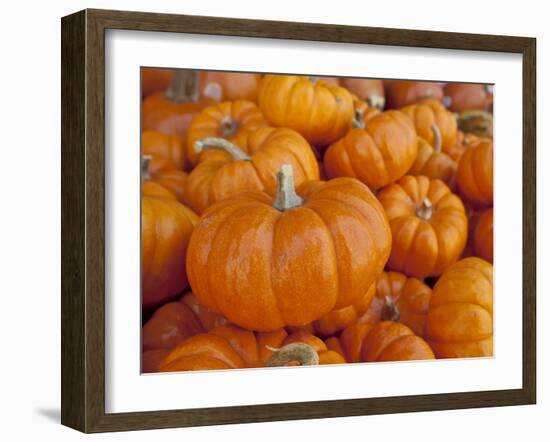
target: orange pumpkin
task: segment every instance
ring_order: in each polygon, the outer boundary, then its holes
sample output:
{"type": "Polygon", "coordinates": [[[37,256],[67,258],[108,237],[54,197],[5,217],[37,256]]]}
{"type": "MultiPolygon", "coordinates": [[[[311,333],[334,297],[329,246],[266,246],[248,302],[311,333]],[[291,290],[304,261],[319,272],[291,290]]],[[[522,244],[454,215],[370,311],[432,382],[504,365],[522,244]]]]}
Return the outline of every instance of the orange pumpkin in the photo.
{"type": "Polygon", "coordinates": [[[187,139],[187,156],[194,167],[199,161],[199,152],[194,148],[197,141],[207,138],[218,137],[223,138],[240,147],[246,146],[247,134],[267,125],[259,109],[254,103],[244,100],[228,101],[212,105],[205,108],[197,115],[193,119],[189,128],[187,139]]]}
{"type": "Polygon", "coordinates": [[[493,356],[493,266],[480,258],[470,257],[456,263],[445,271],[435,285],[433,290],[426,322],[426,339],[438,358],[451,358],[493,356]]]}
{"type": "Polygon", "coordinates": [[[493,262],[493,209],[491,208],[482,213],[477,221],[474,233],[473,245],[475,255],[478,256],[491,263],[493,262]]]}
{"type": "Polygon", "coordinates": [[[391,226],[393,242],[391,255],[387,265],[388,269],[402,272],[409,276],[420,278],[440,275],[444,269],[455,262],[463,251],[466,242],[468,226],[464,205],[458,197],[440,180],[431,180],[424,176],[412,176],[408,175],[379,192],[377,196],[385,210],[391,226]]]}
{"type": "Polygon", "coordinates": [[[291,334],[283,341],[283,346],[295,343],[304,343],[310,345],[317,353],[319,357],[319,364],[322,365],[346,363],[345,357],[338,352],[332,350],[318,337],[306,331],[297,331],[291,334]]]}
{"type": "Polygon", "coordinates": [[[340,85],[349,90],[352,94],[356,95],[359,99],[364,101],[371,107],[383,110],[385,106],[385,93],[383,81],[379,79],[351,78],[340,78],[340,85]]]}
{"type": "Polygon", "coordinates": [[[401,323],[390,321],[383,321],[374,325],[365,338],[361,350],[361,360],[367,362],[376,362],[395,361],[435,359],[434,354],[429,345],[420,337],[415,335],[411,329],[401,323]]]}
{"type": "Polygon", "coordinates": [[[399,109],[403,107],[414,103],[422,99],[430,98],[439,101],[443,100],[443,88],[441,83],[433,82],[410,81],[402,80],[384,80],[383,82],[386,94],[386,109],[399,109]]]}
{"type": "Polygon", "coordinates": [[[147,350],[142,352],[142,356],[141,369],[142,373],[155,373],[159,371],[166,357],[170,352],[170,349],[160,348],[162,349],[147,350]]]}
{"type": "Polygon", "coordinates": [[[225,369],[238,368],[254,368],[268,366],[301,365],[317,365],[323,359],[327,363],[340,363],[345,362],[339,356],[328,350],[322,341],[317,342],[314,337],[303,335],[294,337],[289,340],[283,328],[272,332],[253,332],[230,325],[217,327],[208,333],[195,335],[180,344],[168,354],[160,368],[162,372],[177,371],[225,369]],[[315,348],[308,343],[313,341],[315,348]],[[318,354],[317,348],[321,349],[318,354]]]}
{"type": "Polygon", "coordinates": [[[478,207],[491,205],[493,201],[493,144],[490,140],[484,139],[480,139],[473,147],[466,149],[461,157],[458,167],[457,174],[457,183],[459,191],[464,198],[473,205],[478,207]]]}
{"type": "MultiPolygon", "coordinates": [[[[424,175],[431,179],[439,179],[448,184],[452,183],[455,177],[457,166],[456,162],[448,155],[441,150],[441,136],[436,134],[434,147],[432,146],[422,138],[418,137],[418,153],[413,164],[407,173],[410,175],[424,175]]],[[[439,134],[439,129],[435,126],[432,128],[439,134]]]]}
{"type": "Polygon", "coordinates": [[[198,141],[196,145],[204,153],[212,149],[219,149],[229,153],[219,158],[201,162],[191,173],[188,177],[184,197],[185,202],[198,213],[201,213],[213,203],[236,195],[240,192],[254,190],[262,191],[274,196],[276,186],[275,175],[284,163],[291,164],[295,172],[296,183],[299,185],[308,180],[319,180],[319,171],[315,156],[310,146],[304,138],[292,129],[264,127],[248,135],[241,143],[245,149],[241,149],[225,140],[217,138],[208,138],[198,141]]]}
{"type": "Polygon", "coordinates": [[[154,173],[151,172],[151,164],[154,163],[157,156],[146,155],[142,157],[142,176],[143,180],[142,189],[142,195],[154,196],[158,196],[167,198],[171,198],[170,194],[175,197],[178,201],[183,202],[184,192],[187,179],[187,174],[180,170],[170,168],[170,163],[166,168],[156,165],[158,170],[154,173]],[[160,186],[169,191],[169,194],[164,194],[156,185],[160,186]]]}
{"type": "Polygon", "coordinates": [[[142,307],[151,307],[167,300],[182,292],[188,284],[186,272],[186,258],[187,248],[194,226],[198,220],[197,215],[174,199],[154,197],[145,195],[142,199],[142,258],[141,262],[142,278],[142,307]]]}
{"type": "Polygon", "coordinates": [[[142,131],[154,130],[167,135],[176,135],[185,140],[187,135],[188,128],[193,117],[206,106],[212,103],[212,100],[205,100],[199,99],[198,88],[198,72],[187,70],[176,70],[173,75],[170,87],[164,92],[160,92],[149,96],[143,101],[142,108],[142,131]]]}
{"type": "Polygon", "coordinates": [[[262,75],[249,73],[212,71],[200,71],[200,91],[202,96],[210,98],[216,101],[233,100],[245,100],[256,101],[257,97],[259,84],[262,75]]]}
{"type": "Polygon", "coordinates": [[[150,68],[142,68],[141,73],[141,77],[142,99],[154,93],[165,91],[169,86],[174,72],[170,69],[150,68]]]}
{"type": "Polygon", "coordinates": [[[248,329],[266,331],[274,330],[288,325],[297,326],[305,325],[333,310],[351,305],[364,295],[384,267],[391,248],[390,230],[381,206],[369,189],[359,181],[349,178],[341,178],[326,182],[310,181],[301,186],[298,196],[294,188],[292,167],[285,164],[277,175],[276,199],[263,192],[250,192],[216,203],[203,214],[192,235],[187,258],[188,273],[193,290],[200,302],[215,311],[220,312],[232,322],[248,329]]]}
{"type": "Polygon", "coordinates": [[[449,83],[444,86],[444,92],[448,109],[458,113],[470,110],[479,110],[488,111],[493,102],[492,86],[484,84],[460,83],[449,83]]]}
{"type": "Polygon", "coordinates": [[[402,177],[413,164],[417,155],[417,138],[414,127],[410,119],[398,111],[386,111],[370,117],[364,124],[364,128],[356,128],[351,130],[341,139],[329,147],[325,154],[324,161],[326,172],[329,177],[347,176],[357,178],[374,190],[387,185],[402,177]]]}
{"type": "Polygon", "coordinates": [[[439,133],[441,140],[441,147],[444,153],[455,147],[457,136],[457,122],[455,116],[444,107],[439,101],[432,99],[424,99],[413,104],[402,108],[401,110],[412,119],[418,135],[433,146],[436,144],[436,133],[433,128],[435,126],[439,129],[439,133]]]}
{"type": "MultiPolygon", "coordinates": [[[[161,158],[166,162],[170,162],[174,169],[183,170],[189,169],[189,163],[187,159],[186,146],[185,142],[178,135],[167,135],[157,131],[151,130],[142,132],[141,143],[142,155],[150,155],[156,158],[161,158]]],[[[153,174],[156,170],[155,168],[152,171],[153,174]]]]}
{"type": "Polygon", "coordinates": [[[265,75],[260,85],[258,103],[267,122],[272,125],[292,128],[301,134],[312,144],[318,146],[326,146],[340,138],[350,129],[354,114],[353,97],[346,89],[316,77],[281,75],[265,75]]]}

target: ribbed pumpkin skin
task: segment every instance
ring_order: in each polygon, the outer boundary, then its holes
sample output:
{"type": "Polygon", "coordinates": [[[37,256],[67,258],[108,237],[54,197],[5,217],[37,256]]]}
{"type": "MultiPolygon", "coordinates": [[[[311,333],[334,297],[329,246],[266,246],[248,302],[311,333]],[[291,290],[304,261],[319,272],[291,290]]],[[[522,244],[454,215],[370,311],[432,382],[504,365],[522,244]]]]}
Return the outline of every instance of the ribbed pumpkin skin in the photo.
{"type": "Polygon", "coordinates": [[[493,102],[493,95],[487,91],[485,85],[481,84],[455,83],[449,83],[443,87],[445,96],[450,98],[449,103],[449,109],[453,112],[461,112],[471,110],[488,110],[493,102]]]}
{"type": "Polygon", "coordinates": [[[193,119],[188,130],[187,141],[187,156],[191,165],[194,166],[200,161],[208,158],[211,151],[207,151],[201,154],[197,153],[194,145],[196,141],[209,137],[217,137],[224,138],[240,147],[245,147],[247,135],[261,127],[265,127],[267,124],[264,119],[259,108],[252,102],[245,100],[238,100],[219,103],[206,107],[198,114],[193,119]]]}
{"type": "Polygon", "coordinates": [[[292,128],[301,134],[312,144],[318,146],[325,146],[342,137],[351,127],[354,114],[353,97],[346,89],[323,80],[311,81],[309,77],[301,76],[277,75],[265,75],[262,80],[259,91],[258,102],[263,114],[268,123],[274,126],[292,128]]]}
{"type": "Polygon", "coordinates": [[[366,336],[362,346],[361,359],[366,362],[383,362],[394,361],[417,360],[435,359],[434,354],[429,345],[421,338],[417,336],[406,326],[400,323],[389,321],[384,321],[375,325],[366,336]]]}
{"type": "Polygon", "coordinates": [[[177,200],[182,203],[184,202],[184,192],[185,192],[188,175],[184,172],[180,170],[169,170],[163,171],[153,175],[150,179],[151,182],[154,182],[162,186],[167,189],[176,196],[177,200]]]}
{"type": "Polygon", "coordinates": [[[441,83],[414,81],[390,80],[384,80],[384,84],[386,95],[386,109],[398,109],[416,102],[421,99],[429,98],[440,101],[443,97],[443,89],[441,83]]]}
{"type": "Polygon", "coordinates": [[[328,364],[345,363],[345,359],[337,353],[329,350],[321,339],[306,333],[299,333],[288,335],[284,329],[265,333],[248,331],[232,325],[216,327],[208,333],[198,334],[181,343],[166,356],[159,370],[163,372],[178,371],[226,369],[239,368],[255,368],[264,367],[266,363],[273,354],[273,350],[294,342],[302,342],[310,345],[318,352],[320,364],[328,364]]]}
{"type": "Polygon", "coordinates": [[[443,152],[437,150],[422,138],[418,137],[418,152],[415,161],[407,173],[410,175],[423,175],[431,179],[439,179],[443,181],[447,184],[451,184],[454,180],[457,168],[457,164],[450,156],[443,152]]]}
{"type": "Polygon", "coordinates": [[[188,243],[194,226],[198,220],[197,215],[183,205],[173,199],[149,197],[145,196],[142,200],[142,258],[141,262],[142,276],[142,301],[143,307],[149,307],[167,300],[181,292],[188,285],[185,261],[188,243]]]}
{"type": "Polygon", "coordinates": [[[144,196],[162,198],[177,200],[176,195],[171,191],[162,185],[156,182],[148,180],[144,180],[142,183],[141,192],[143,197],[144,196]]]}
{"type": "Polygon", "coordinates": [[[154,157],[161,157],[169,160],[172,164],[174,169],[183,170],[187,170],[189,165],[186,155],[186,146],[184,141],[178,135],[167,135],[155,130],[147,130],[142,133],[141,141],[142,155],[151,155],[154,157]]]}
{"type": "Polygon", "coordinates": [[[377,196],[385,210],[391,226],[393,241],[392,252],[387,266],[389,270],[400,271],[411,277],[421,278],[440,275],[445,268],[457,261],[466,244],[468,224],[463,203],[441,180],[430,180],[426,177],[408,175],[379,192],[377,196]],[[429,220],[422,219],[418,214],[426,198],[432,203],[433,213],[429,220]]]}
{"type": "Polygon", "coordinates": [[[340,176],[347,176],[356,178],[366,184],[372,189],[377,189],[387,185],[403,176],[413,164],[417,155],[417,138],[412,121],[399,111],[386,111],[369,117],[365,123],[364,129],[358,128],[352,129],[341,139],[330,146],[324,155],[324,162],[327,175],[332,178],[340,176]]]}
{"type": "Polygon", "coordinates": [[[493,143],[486,139],[480,139],[475,145],[465,150],[459,162],[457,173],[457,184],[461,193],[468,202],[475,206],[486,206],[492,204],[493,200],[493,143]]]}
{"type": "Polygon", "coordinates": [[[249,134],[242,142],[242,150],[251,156],[250,160],[234,160],[231,156],[216,150],[217,158],[201,162],[188,176],[184,194],[184,202],[198,213],[202,213],[215,202],[234,196],[241,192],[254,190],[262,191],[274,196],[276,184],[275,178],[277,172],[283,164],[289,164],[293,166],[295,182],[298,186],[307,180],[319,180],[319,168],[314,154],[308,142],[299,134],[291,129],[263,127],[249,134]]]}
{"type": "Polygon", "coordinates": [[[493,262],[493,209],[491,208],[482,213],[477,222],[474,232],[474,254],[491,263],[493,262]]]}
{"type": "Polygon", "coordinates": [[[493,266],[480,258],[470,257],[458,262],[445,271],[434,287],[426,322],[426,339],[438,358],[452,358],[492,356],[493,352],[493,266]]]}
{"type": "Polygon", "coordinates": [[[359,181],[349,178],[340,178],[328,182],[310,181],[299,187],[298,192],[304,200],[303,205],[281,212],[273,207],[273,198],[262,192],[251,192],[214,204],[203,214],[193,233],[187,257],[187,269],[193,291],[201,303],[215,311],[220,312],[232,322],[250,330],[271,331],[288,325],[297,326],[306,325],[334,309],[351,305],[364,295],[384,267],[391,247],[390,230],[381,206],[369,189],[359,181]]]}
{"type": "Polygon", "coordinates": [[[400,110],[411,118],[414,124],[418,136],[424,139],[431,145],[435,145],[435,140],[432,126],[436,124],[441,134],[441,145],[443,153],[452,150],[455,146],[457,135],[457,124],[456,119],[452,113],[446,110],[444,106],[439,101],[431,99],[424,99],[404,107],[400,110]]]}

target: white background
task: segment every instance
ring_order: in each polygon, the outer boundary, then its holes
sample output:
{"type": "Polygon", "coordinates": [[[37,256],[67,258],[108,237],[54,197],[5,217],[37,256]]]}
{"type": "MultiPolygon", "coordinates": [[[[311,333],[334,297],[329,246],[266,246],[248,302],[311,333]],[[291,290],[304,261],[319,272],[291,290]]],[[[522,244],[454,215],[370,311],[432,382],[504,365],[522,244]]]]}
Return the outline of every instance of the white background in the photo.
{"type": "MultiPolygon", "coordinates": [[[[177,1],[65,1],[31,2],[23,0],[2,5],[2,66],[0,73],[2,100],[2,150],[4,162],[0,176],[3,202],[0,235],[1,296],[4,302],[0,326],[2,349],[0,380],[2,424],[0,434],[5,440],[20,440],[37,437],[55,440],[79,440],[85,437],[59,425],[60,365],[59,339],[60,279],[60,17],[79,9],[89,7],[332,23],[534,36],[538,37],[538,122],[539,226],[547,225],[549,209],[543,202],[543,188],[549,189],[550,181],[541,174],[550,165],[543,147],[550,145],[550,133],[542,123],[550,119],[549,86],[541,80],[550,77],[550,32],[546,22],[549,12],[541,10],[543,2],[528,1],[509,9],[500,2],[463,1],[457,6],[441,7],[441,2],[377,2],[361,3],[350,0],[337,2],[252,2],[244,0],[187,2],[177,1]]],[[[543,269],[548,260],[548,233],[540,227],[538,233],[539,284],[538,314],[538,405],[532,406],[274,423],[103,435],[92,436],[101,440],[216,440],[275,440],[311,437],[320,440],[349,437],[421,440],[461,441],[472,438],[513,439],[548,433],[543,417],[550,413],[550,390],[547,377],[550,353],[547,342],[550,329],[542,314],[550,305],[544,295],[549,289],[548,277],[544,278],[543,269]]]]}

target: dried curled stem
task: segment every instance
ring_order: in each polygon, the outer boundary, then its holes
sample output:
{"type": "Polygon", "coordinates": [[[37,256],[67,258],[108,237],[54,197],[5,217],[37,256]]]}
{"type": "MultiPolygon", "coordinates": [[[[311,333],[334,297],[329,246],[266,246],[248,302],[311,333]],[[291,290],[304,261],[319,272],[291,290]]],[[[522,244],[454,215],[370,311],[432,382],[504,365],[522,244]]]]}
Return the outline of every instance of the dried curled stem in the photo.
{"type": "Polygon", "coordinates": [[[274,352],[270,359],[265,364],[266,367],[277,367],[288,366],[289,364],[296,363],[299,365],[319,365],[319,356],[315,349],[310,345],[300,342],[294,342],[286,345],[278,349],[268,348],[274,352]]]}

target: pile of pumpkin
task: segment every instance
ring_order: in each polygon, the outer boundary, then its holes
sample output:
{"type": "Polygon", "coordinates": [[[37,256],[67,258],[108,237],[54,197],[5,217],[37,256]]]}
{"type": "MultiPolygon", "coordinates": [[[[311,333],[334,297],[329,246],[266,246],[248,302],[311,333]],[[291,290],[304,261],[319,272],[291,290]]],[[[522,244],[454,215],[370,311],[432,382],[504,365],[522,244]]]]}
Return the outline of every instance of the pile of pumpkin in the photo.
{"type": "Polygon", "coordinates": [[[493,350],[493,180],[492,91],[485,85],[192,71],[148,69],[142,71],[142,300],[144,323],[142,333],[142,371],[155,372],[492,356],[493,350]]]}

